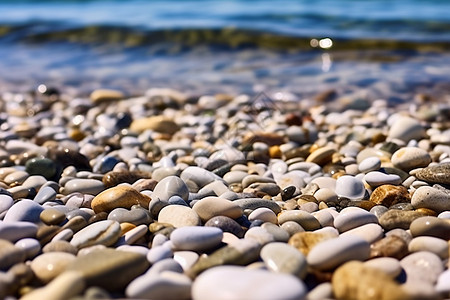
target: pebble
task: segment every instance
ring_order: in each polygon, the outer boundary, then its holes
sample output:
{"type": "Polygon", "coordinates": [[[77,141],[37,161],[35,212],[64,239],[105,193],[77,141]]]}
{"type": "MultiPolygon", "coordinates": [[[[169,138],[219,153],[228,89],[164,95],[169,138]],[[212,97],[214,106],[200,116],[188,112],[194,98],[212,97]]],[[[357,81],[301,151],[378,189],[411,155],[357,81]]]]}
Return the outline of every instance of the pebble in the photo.
{"type": "Polygon", "coordinates": [[[414,147],[403,147],[392,154],[391,160],[394,166],[405,171],[409,171],[413,169],[425,167],[429,165],[432,160],[430,154],[426,151],[420,148],[414,147]]]}
{"type": "Polygon", "coordinates": [[[192,209],[188,207],[179,205],[170,205],[162,208],[158,216],[158,222],[167,223],[171,224],[177,228],[187,226],[197,226],[201,224],[201,220],[197,213],[192,209]]]}
{"type": "Polygon", "coordinates": [[[420,251],[408,255],[401,260],[400,263],[402,267],[406,274],[406,278],[407,282],[416,283],[423,282],[430,283],[432,286],[436,283],[439,276],[444,270],[444,266],[442,260],[436,254],[426,251],[420,251]]]}
{"type": "Polygon", "coordinates": [[[41,250],[41,246],[38,240],[33,238],[24,238],[19,240],[13,245],[25,251],[27,259],[31,259],[35,257],[41,250]]]}
{"type": "Polygon", "coordinates": [[[315,163],[321,166],[322,166],[331,161],[332,155],[337,151],[332,147],[327,146],[325,147],[319,148],[311,153],[307,158],[306,161],[307,162],[315,163]]]}
{"type": "Polygon", "coordinates": [[[330,230],[319,232],[318,231],[312,232],[299,232],[292,235],[288,242],[288,243],[296,248],[305,255],[308,255],[312,248],[321,243],[325,241],[331,239],[336,238],[340,235],[337,230],[329,226],[330,230]]]}
{"type": "Polygon", "coordinates": [[[379,186],[388,184],[393,185],[397,185],[401,184],[402,181],[400,176],[396,174],[387,174],[377,171],[371,171],[364,176],[363,180],[372,187],[377,187],[379,186]]]}
{"type": "Polygon", "coordinates": [[[378,223],[378,218],[373,214],[363,209],[357,208],[349,208],[342,210],[338,216],[334,218],[334,227],[340,231],[341,233],[358,227],[370,223],[378,223]]]}
{"type": "Polygon", "coordinates": [[[206,271],[195,280],[192,286],[192,300],[205,300],[214,299],[218,300],[233,299],[261,300],[268,299],[302,299],[306,296],[307,290],[305,284],[300,280],[294,276],[286,274],[278,274],[263,270],[252,270],[237,266],[219,266],[206,271]],[[222,279],[227,277],[227,281],[222,279]]]}
{"type": "Polygon", "coordinates": [[[25,171],[30,175],[39,175],[43,176],[47,179],[51,179],[56,174],[57,170],[57,166],[53,160],[46,158],[32,158],[25,163],[25,171]]]}
{"type": "Polygon", "coordinates": [[[265,207],[271,209],[275,214],[279,214],[281,211],[281,207],[275,201],[262,199],[258,198],[243,198],[245,199],[240,199],[232,201],[244,210],[248,209],[252,210],[256,210],[258,208],[265,207]]]}
{"type": "Polygon", "coordinates": [[[232,201],[218,197],[207,197],[200,200],[193,205],[192,210],[195,211],[202,221],[205,222],[212,218],[216,216],[226,216],[233,219],[240,218],[243,214],[242,208],[233,201],[232,201]]]}
{"type": "Polygon", "coordinates": [[[350,260],[358,260],[363,261],[368,259],[370,255],[370,244],[365,240],[359,237],[350,235],[348,236],[329,239],[318,244],[312,248],[307,256],[308,265],[313,268],[320,270],[331,270],[350,260]]]}
{"type": "Polygon", "coordinates": [[[43,222],[48,225],[56,225],[60,224],[66,219],[66,215],[62,211],[55,208],[45,208],[40,214],[40,220],[43,222]]]}
{"type": "Polygon", "coordinates": [[[382,238],[384,234],[384,232],[383,228],[379,225],[375,223],[371,223],[363,225],[362,225],[346,231],[341,234],[341,236],[352,235],[357,236],[365,240],[369,243],[371,244],[382,238]]]}
{"type": "Polygon", "coordinates": [[[170,236],[170,239],[175,249],[179,250],[202,251],[206,251],[214,248],[220,245],[223,237],[223,233],[221,229],[214,227],[185,226],[185,227],[178,228],[173,231],[170,236]]]}
{"type": "Polygon", "coordinates": [[[242,238],[244,234],[244,230],[239,223],[238,223],[234,220],[228,217],[224,216],[217,216],[208,220],[204,225],[204,226],[209,227],[215,227],[220,228],[223,232],[227,232],[231,233],[240,238],[242,238]]]}
{"type": "Polygon", "coordinates": [[[190,251],[176,251],[175,250],[173,259],[177,262],[178,262],[182,268],[183,269],[179,272],[186,271],[192,267],[197,260],[198,260],[199,256],[196,252],[190,251]]]}
{"type": "Polygon", "coordinates": [[[264,262],[268,270],[279,273],[283,273],[290,274],[303,279],[305,278],[307,271],[307,264],[305,256],[299,251],[295,248],[287,244],[278,242],[274,242],[266,245],[262,248],[260,254],[261,258],[264,262]]]}
{"type": "Polygon", "coordinates": [[[63,272],[64,272],[68,265],[72,263],[75,260],[76,256],[72,254],[65,252],[51,252],[40,255],[33,260],[30,265],[37,278],[44,283],[48,283],[63,272]]]}
{"type": "Polygon", "coordinates": [[[90,99],[91,99],[93,103],[107,102],[111,102],[116,101],[123,99],[125,95],[120,91],[116,90],[108,89],[95,89],[90,95],[90,99]]]}
{"type": "Polygon", "coordinates": [[[392,125],[389,130],[388,137],[390,139],[398,139],[403,141],[406,143],[412,140],[420,140],[425,134],[424,129],[420,123],[420,122],[412,118],[408,117],[398,117],[392,125]]]}
{"type": "Polygon", "coordinates": [[[31,200],[27,199],[23,199],[14,204],[7,212],[4,217],[4,222],[26,221],[33,223],[40,223],[40,215],[44,208],[37,203],[31,200]]]}
{"type": "Polygon", "coordinates": [[[439,238],[445,240],[450,240],[450,222],[447,220],[440,219],[436,217],[429,216],[425,216],[416,219],[412,222],[410,227],[410,231],[413,237],[424,236],[430,236],[439,238]]]}
{"type": "Polygon", "coordinates": [[[11,242],[15,242],[21,239],[26,238],[32,238],[36,237],[38,229],[37,225],[33,223],[24,221],[0,221],[0,239],[7,240],[11,242]]]}
{"type": "Polygon", "coordinates": [[[305,211],[295,210],[288,210],[284,211],[278,215],[278,223],[282,225],[284,223],[289,221],[293,221],[297,223],[303,228],[308,231],[316,230],[317,229],[321,228],[321,225],[319,221],[313,216],[309,213],[305,211]]]}
{"type": "Polygon", "coordinates": [[[369,200],[378,205],[382,205],[386,207],[390,207],[392,205],[399,203],[406,203],[411,201],[411,198],[406,188],[402,186],[398,186],[390,184],[383,184],[374,189],[371,195],[369,200]]]}
{"type": "Polygon", "coordinates": [[[47,186],[40,189],[36,195],[33,200],[38,203],[42,205],[43,204],[46,202],[55,200],[57,195],[57,192],[52,188],[47,186]]]}
{"type": "Polygon", "coordinates": [[[394,235],[390,235],[383,238],[371,244],[371,252],[370,257],[391,257],[401,259],[408,254],[408,245],[406,241],[399,237],[394,235]]]}
{"type": "Polygon", "coordinates": [[[259,208],[255,209],[257,210],[252,211],[248,217],[249,221],[260,220],[265,222],[269,222],[275,224],[278,222],[276,214],[271,210],[267,208],[263,207],[259,208]]]}
{"type": "Polygon", "coordinates": [[[450,269],[447,269],[447,270],[441,273],[439,277],[436,285],[435,288],[438,293],[450,293],[450,269]]]}
{"type": "Polygon", "coordinates": [[[376,171],[380,169],[381,165],[381,161],[379,157],[373,156],[375,157],[369,157],[365,159],[358,164],[358,168],[360,172],[365,173],[367,173],[371,171],[376,171]]]}
{"type": "Polygon", "coordinates": [[[364,196],[366,192],[363,182],[356,177],[354,177],[349,175],[345,175],[340,177],[336,180],[336,186],[335,191],[338,196],[341,197],[347,198],[351,200],[361,200],[364,196]]]}
{"type": "Polygon", "coordinates": [[[74,178],[76,179],[71,179],[65,183],[63,188],[61,189],[61,193],[65,195],[68,195],[73,193],[78,192],[86,194],[96,195],[103,191],[105,188],[103,182],[99,180],[79,178],[74,178]]]}
{"type": "Polygon", "coordinates": [[[168,201],[169,198],[176,195],[180,197],[187,202],[189,195],[189,190],[187,186],[184,181],[180,178],[176,176],[168,176],[163,179],[157,183],[153,191],[152,196],[157,197],[164,201],[168,201]]]}
{"type": "Polygon", "coordinates": [[[14,265],[21,262],[24,262],[26,258],[26,252],[9,241],[0,239],[0,269],[1,271],[5,271],[7,270],[14,265]]]}
{"type": "Polygon", "coordinates": [[[418,179],[433,183],[450,184],[450,163],[444,163],[436,165],[430,166],[429,166],[420,170],[414,174],[418,179]]]}
{"type": "Polygon", "coordinates": [[[74,235],[70,242],[71,244],[79,249],[95,245],[101,245],[110,246],[114,244],[119,238],[120,232],[120,226],[117,221],[109,220],[104,220],[91,224],[74,234],[74,235]]]}
{"type": "Polygon", "coordinates": [[[399,260],[396,259],[391,257],[380,257],[378,258],[374,258],[364,262],[364,266],[377,269],[381,271],[390,277],[394,279],[401,274],[402,270],[401,264],[400,264],[399,260]]]}
{"type": "Polygon", "coordinates": [[[128,186],[117,186],[108,189],[100,193],[93,198],[91,205],[95,213],[105,212],[109,213],[116,208],[122,207],[123,208],[130,209],[134,205],[139,205],[145,208],[148,208],[151,198],[139,192],[133,188],[128,186]]]}
{"type": "Polygon", "coordinates": [[[164,116],[160,115],[158,116],[154,116],[133,120],[130,126],[130,130],[134,132],[142,133],[146,130],[152,130],[161,133],[172,135],[180,129],[177,123],[173,120],[164,116]]]}
{"type": "Polygon", "coordinates": [[[379,224],[387,231],[397,228],[405,229],[409,229],[412,222],[417,219],[424,216],[424,214],[417,211],[408,211],[395,209],[391,209],[384,213],[379,219],[379,224]]]}
{"type": "Polygon", "coordinates": [[[442,259],[447,259],[449,256],[449,245],[447,241],[439,238],[428,236],[420,236],[412,239],[408,246],[408,250],[412,253],[422,251],[426,251],[431,252],[437,255],[442,259]]]}
{"type": "Polygon", "coordinates": [[[411,198],[411,204],[416,208],[427,208],[435,211],[439,213],[441,212],[450,210],[450,193],[446,193],[437,189],[428,186],[424,186],[418,188],[414,193],[411,198]]]}

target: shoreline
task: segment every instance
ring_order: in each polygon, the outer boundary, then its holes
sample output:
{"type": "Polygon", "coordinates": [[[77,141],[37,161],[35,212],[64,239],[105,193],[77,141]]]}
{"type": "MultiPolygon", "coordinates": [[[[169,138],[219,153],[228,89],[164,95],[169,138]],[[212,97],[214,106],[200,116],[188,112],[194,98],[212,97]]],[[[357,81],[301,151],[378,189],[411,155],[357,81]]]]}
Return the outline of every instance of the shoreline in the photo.
{"type": "Polygon", "coordinates": [[[226,94],[193,96],[186,92],[169,88],[150,88],[140,95],[129,96],[117,90],[99,89],[86,96],[72,94],[76,90],[55,90],[42,84],[34,94],[2,93],[0,155],[0,267],[2,272],[0,297],[31,299],[87,299],[94,294],[110,298],[151,299],[370,299],[443,299],[450,296],[449,274],[450,204],[450,108],[448,93],[436,100],[418,96],[400,104],[381,99],[335,96],[325,90],[320,97],[303,98],[290,92],[230,95],[226,94]]]}

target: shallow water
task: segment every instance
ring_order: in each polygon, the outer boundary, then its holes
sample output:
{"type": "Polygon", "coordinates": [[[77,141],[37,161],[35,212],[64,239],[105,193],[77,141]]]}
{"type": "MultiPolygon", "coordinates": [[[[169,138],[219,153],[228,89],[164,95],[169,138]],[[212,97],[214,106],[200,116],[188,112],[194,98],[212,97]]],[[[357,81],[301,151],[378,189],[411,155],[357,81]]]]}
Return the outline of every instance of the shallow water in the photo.
{"type": "Polygon", "coordinates": [[[423,91],[441,98],[450,92],[450,74],[450,1],[432,1],[402,0],[393,2],[380,0],[366,1],[341,0],[337,1],[270,1],[258,0],[236,1],[110,1],[0,1],[0,72],[0,89],[32,89],[40,83],[56,86],[72,87],[86,92],[99,87],[119,88],[135,94],[154,86],[169,86],[197,93],[227,92],[232,93],[285,90],[305,96],[333,88],[340,94],[356,94],[373,98],[384,97],[394,101],[404,101],[423,91]]]}

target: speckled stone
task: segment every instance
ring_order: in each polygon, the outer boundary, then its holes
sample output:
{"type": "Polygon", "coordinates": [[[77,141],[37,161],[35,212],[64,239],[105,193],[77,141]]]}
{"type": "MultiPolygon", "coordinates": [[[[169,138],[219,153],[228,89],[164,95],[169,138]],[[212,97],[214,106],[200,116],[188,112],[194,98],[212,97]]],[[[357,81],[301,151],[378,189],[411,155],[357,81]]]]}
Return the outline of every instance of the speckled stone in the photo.
{"type": "Polygon", "coordinates": [[[128,186],[122,186],[122,185],[107,189],[96,196],[92,201],[91,206],[95,213],[105,212],[109,213],[114,209],[120,207],[130,209],[134,205],[139,205],[145,208],[148,208],[151,198],[137,191],[133,188],[128,186]]]}
{"type": "Polygon", "coordinates": [[[233,299],[261,300],[284,299],[303,299],[307,292],[305,284],[300,280],[292,275],[284,274],[277,274],[264,270],[252,270],[237,266],[221,266],[209,270],[200,275],[194,282],[192,289],[192,296],[193,300],[207,300],[214,299],[218,300],[233,299]],[[227,280],[222,279],[227,278],[227,280]]]}
{"type": "Polygon", "coordinates": [[[394,235],[386,236],[386,237],[371,244],[371,251],[370,255],[372,258],[377,257],[392,257],[397,259],[401,259],[408,254],[408,245],[403,239],[399,237],[394,235]]]}
{"type": "Polygon", "coordinates": [[[424,236],[431,236],[439,238],[445,240],[450,240],[450,221],[448,220],[430,216],[425,216],[416,219],[411,223],[410,230],[413,237],[424,236]]]}
{"type": "Polygon", "coordinates": [[[388,207],[395,204],[405,202],[410,202],[411,197],[410,196],[407,189],[403,186],[397,186],[389,184],[384,184],[377,187],[372,193],[369,200],[373,202],[378,205],[382,205],[388,207]]]}
{"type": "Polygon", "coordinates": [[[39,280],[44,283],[48,283],[65,270],[69,264],[75,260],[76,256],[72,254],[65,252],[51,252],[42,254],[37,257],[32,261],[30,266],[39,280]]]}
{"type": "Polygon", "coordinates": [[[407,171],[417,168],[426,167],[432,160],[430,154],[426,151],[420,148],[414,147],[405,147],[400,149],[393,153],[391,160],[394,166],[400,169],[407,171]]]}
{"type": "Polygon", "coordinates": [[[114,244],[119,238],[121,232],[119,223],[116,221],[108,220],[104,220],[92,224],[75,233],[70,243],[74,246],[78,248],[83,248],[95,245],[101,245],[110,246],[114,244]]]}
{"type": "Polygon", "coordinates": [[[427,208],[435,211],[439,213],[441,212],[450,210],[450,193],[448,194],[442,191],[432,187],[424,186],[417,189],[412,196],[411,200],[411,204],[416,208],[427,208]]]}
{"type": "Polygon", "coordinates": [[[137,253],[126,251],[118,251],[106,248],[93,250],[86,254],[82,255],[78,255],[76,259],[67,267],[66,271],[74,271],[80,273],[88,286],[96,286],[104,288],[110,291],[120,291],[126,287],[133,279],[140,275],[148,269],[149,263],[144,255],[137,253]],[[117,274],[121,274],[121,276],[117,276],[117,274]]]}
{"type": "Polygon", "coordinates": [[[444,163],[436,165],[427,167],[422,169],[415,173],[415,176],[419,179],[424,181],[433,183],[450,184],[450,163],[444,163]]]}
{"type": "Polygon", "coordinates": [[[356,236],[344,236],[346,237],[341,237],[329,239],[318,244],[312,248],[307,257],[308,265],[319,270],[331,270],[350,260],[358,260],[363,261],[369,258],[370,254],[370,244],[366,241],[356,236]]]}
{"type": "Polygon", "coordinates": [[[409,299],[409,295],[402,289],[400,285],[382,271],[374,268],[367,267],[364,263],[356,261],[352,261],[346,263],[337,269],[333,274],[332,279],[333,293],[337,299],[354,299],[377,300],[400,300],[409,299]]]}
{"type": "Polygon", "coordinates": [[[383,214],[379,219],[379,223],[384,229],[388,231],[394,229],[394,228],[409,229],[411,222],[420,217],[424,217],[424,214],[416,211],[407,211],[395,209],[391,209],[383,214]]]}
{"type": "Polygon", "coordinates": [[[197,226],[201,224],[201,220],[197,213],[192,209],[188,207],[179,205],[170,205],[162,208],[158,216],[158,222],[167,223],[171,224],[177,228],[185,226],[197,226]]]}
{"type": "Polygon", "coordinates": [[[302,278],[306,277],[307,269],[306,271],[307,265],[305,256],[299,251],[295,248],[287,244],[278,242],[266,244],[261,250],[260,255],[269,270],[279,273],[285,273],[293,275],[302,278]]]}

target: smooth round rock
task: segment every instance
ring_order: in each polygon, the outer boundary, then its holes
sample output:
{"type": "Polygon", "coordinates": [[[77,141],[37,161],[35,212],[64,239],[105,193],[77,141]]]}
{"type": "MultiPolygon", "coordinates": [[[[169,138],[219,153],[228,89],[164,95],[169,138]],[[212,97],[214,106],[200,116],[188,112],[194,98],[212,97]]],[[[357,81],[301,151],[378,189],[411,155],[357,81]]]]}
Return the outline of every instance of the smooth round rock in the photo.
{"type": "Polygon", "coordinates": [[[72,254],[65,252],[52,252],[48,253],[44,253],[35,258],[31,263],[31,268],[39,280],[44,283],[48,283],[65,270],[69,264],[75,260],[76,256],[72,254]]]}
{"type": "Polygon", "coordinates": [[[56,191],[52,188],[47,186],[46,187],[42,187],[34,198],[33,200],[38,203],[40,204],[44,204],[46,202],[55,200],[57,195],[56,191]]]}
{"type": "Polygon", "coordinates": [[[362,238],[371,244],[378,240],[379,240],[383,237],[384,233],[384,231],[382,227],[376,223],[370,223],[368,224],[362,225],[346,231],[341,234],[341,236],[352,235],[358,236],[358,237],[362,238]]]}
{"type": "Polygon", "coordinates": [[[25,251],[27,258],[33,258],[40,252],[41,248],[41,246],[38,240],[33,238],[25,238],[17,241],[14,245],[19,248],[25,251]]]}
{"type": "Polygon", "coordinates": [[[410,230],[413,237],[424,236],[431,236],[439,238],[445,240],[450,240],[450,223],[449,221],[430,216],[421,217],[416,219],[411,223],[410,230]]]}
{"type": "Polygon", "coordinates": [[[338,216],[334,218],[334,227],[340,231],[338,232],[344,232],[349,230],[369,223],[373,223],[378,224],[378,218],[373,214],[363,209],[356,208],[352,208],[351,210],[344,209],[338,216]]]}
{"type": "Polygon", "coordinates": [[[312,248],[307,257],[308,265],[319,270],[331,270],[350,260],[358,260],[363,261],[369,258],[370,254],[370,244],[365,240],[355,236],[345,236],[326,240],[318,244],[312,248]]]}
{"type": "Polygon", "coordinates": [[[389,235],[371,244],[371,258],[380,257],[392,257],[397,259],[401,259],[409,253],[408,250],[407,242],[403,239],[395,235],[389,235]]]}
{"type": "Polygon", "coordinates": [[[411,140],[420,140],[425,134],[424,129],[420,123],[420,122],[412,118],[408,117],[398,117],[392,125],[389,131],[388,136],[389,139],[398,139],[403,141],[407,143],[411,140]]]}
{"type": "Polygon", "coordinates": [[[108,101],[108,102],[117,101],[123,99],[125,96],[121,91],[109,89],[95,89],[90,95],[90,99],[95,103],[105,102],[108,101]]]}
{"type": "Polygon", "coordinates": [[[130,126],[130,131],[141,133],[146,130],[150,130],[171,135],[178,131],[181,128],[173,120],[162,115],[155,116],[150,117],[133,120],[130,126]]]}
{"type": "Polygon", "coordinates": [[[433,183],[450,184],[450,163],[444,163],[436,165],[427,167],[422,169],[415,173],[415,176],[419,179],[424,181],[433,183]]]}
{"type": "Polygon", "coordinates": [[[435,188],[427,186],[424,186],[417,189],[412,196],[411,200],[411,204],[416,208],[427,208],[435,211],[439,213],[445,211],[450,210],[450,194],[448,194],[435,188]]]}
{"type": "Polygon", "coordinates": [[[134,205],[139,205],[145,208],[148,208],[151,198],[139,192],[130,186],[121,185],[114,187],[110,188],[102,192],[95,196],[91,203],[91,206],[95,213],[105,212],[109,213],[114,209],[120,207],[124,208],[129,209],[134,205]]]}
{"type": "Polygon", "coordinates": [[[33,158],[29,160],[28,160],[25,165],[25,170],[28,174],[33,175],[41,175],[45,177],[46,179],[50,179],[55,175],[57,171],[57,167],[53,160],[46,158],[33,158]]]}
{"type": "Polygon", "coordinates": [[[189,189],[185,183],[180,177],[176,176],[168,176],[158,182],[153,191],[152,197],[153,196],[157,197],[163,201],[166,201],[173,196],[180,196],[183,200],[187,201],[189,196],[189,189]]]}
{"type": "Polygon", "coordinates": [[[341,197],[347,198],[351,200],[361,200],[364,196],[366,191],[363,182],[357,178],[349,175],[345,175],[340,177],[336,180],[336,186],[335,191],[338,196],[341,197]]]}
{"type": "Polygon", "coordinates": [[[293,221],[299,224],[300,226],[306,230],[315,230],[321,228],[321,226],[318,220],[308,212],[297,210],[287,210],[285,211],[284,211],[278,215],[278,223],[282,225],[284,223],[289,221],[293,221]]]}
{"type": "Polygon", "coordinates": [[[399,175],[395,174],[388,174],[377,171],[371,171],[364,176],[363,180],[372,187],[376,187],[387,184],[393,185],[397,185],[401,184],[402,181],[399,175]]]}
{"type": "Polygon", "coordinates": [[[436,285],[435,288],[438,293],[450,293],[450,269],[447,269],[447,270],[441,273],[439,277],[436,285]]]}
{"type": "Polygon", "coordinates": [[[439,276],[444,270],[444,265],[441,259],[436,254],[426,251],[420,251],[411,254],[407,256],[400,261],[402,267],[406,273],[407,277],[406,276],[407,282],[425,282],[429,283],[433,285],[435,284],[439,276]]]}
{"type": "Polygon", "coordinates": [[[221,243],[223,236],[223,232],[219,228],[213,227],[187,226],[185,227],[177,228],[170,234],[170,239],[174,247],[179,250],[204,251],[217,247],[221,243]]]}
{"type": "Polygon", "coordinates": [[[187,226],[197,226],[201,224],[201,219],[195,211],[189,207],[178,205],[170,205],[162,208],[158,216],[158,222],[171,224],[177,228],[187,226]]]}
{"type": "Polygon", "coordinates": [[[75,233],[70,243],[79,249],[95,245],[101,245],[110,246],[114,244],[119,238],[121,232],[120,228],[120,224],[116,221],[108,220],[104,220],[92,224],[86,227],[75,233]]]}
{"type": "Polygon", "coordinates": [[[391,160],[394,166],[400,169],[407,171],[417,168],[425,167],[429,165],[432,160],[430,154],[426,151],[420,148],[414,147],[403,147],[392,154],[391,160]]]}
{"type": "Polygon", "coordinates": [[[40,223],[40,215],[44,208],[36,202],[27,199],[23,199],[14,204],[7,212],[3,220],[6,222],[22,221],[26,221],[34,223],[40,223]]]}
{"type": "Polygon", "coordinates": [[[67,241],[65,240],[52,240],[51,242],[45,245],[42,249],[43,253],[54,252],[65,252],[70,253],[76,255],[78,251],[78,249],[67,241]]]}
{"type": "Polygon", "coordinates": [[[409,229],[411,223],[415,220],[419,218],[424,216],[424,214],[416,211],[407,211],[395,209],[390,209],[382,215],[379,219],[379,224],[387,231],[394,229],[394,228],[409,229]]]}
{"type": "Polygon", "coordinates": [[[15,242],[23,238],[35,238],[39,227],[34,223],[21,221],[9,221],[11,222],[0,221],[0,239],[7,240],[11,242],[15,242]]]}
{"type": "Polygon", "coordinates": [[[0,215],[6,212],[9,208],[13,206],[14,202],[13,198],[11,196],[3,194],[0,194],[0,215]]]}
{"type": "Polygon", "coordinates": [[[271,210],[267,208],[263,207],[259,208],[258,208],[251,213],[250,214],[248,217],[249,221],[260,220],[264,221],[265,222],[270,222],[274,224],[278,224],[276,223],[278,222],[276,214],[271,210]]]}
{"type": "Polygon", "coordinates": [[[170,248],[165,245],[161,245],[159,246],[153,247],[149,250],[148,251],[146,256],[148,261],[152,264],[154,264],[158,262],[159,261],[173,257],[173,252],[170,248]]]}
{"type": "Polygon", "coordinates": [[[292,275],[272,273],[273,272],[262,270],[252,270],[237,266],[220,266],[208,270],[201,274],[194,282],[192,288],[192,300],[208,300],[212,299],[221,300],[231,299],[262,300],[282,299],[291,300],[304,299],[307,292],[305,284],[300,280],[292,275]]]}
{"type": "Polygon", "coordinates": [[[256,210],[257,208],[264,207],[271,209],[275,214],[279,214],[281,212],[281,208],[275,201],[257,198],[246,198],[242,199],[235,200],[232,202],[236,204],[239,206],[244,210],[248,209],[252,210],[256,210]]]}
{"type": "Polygon", "coordinates": [[[322,166],[331,161],[332,156],[336,151],[333,147],[325,146],[326,147],[319,148],[313,152],[307,157],[306,162],[310,162],[315,163],[322,166]]]}
{"type": "Polygon", "coordinates": [[[275,237],[269,231],[264,228],[257,226],[253,227],[252,227],[245,232],[244,238],[247,240],[253,240],[262,245],[264,245],[275,241],[275,237]]]}
{"type": "Polygon", "coordinates": [[[124,223],[125,222],[130,223],[136,225],[147,224],[147,225],[153,220],[150,216],[149,212],[141,208],[134,208],[130,210],[123,208],[119,207],[111,211],[108,215],[108,220],[114,220],[120,223],[124,223]]]}
{"type": "Polygon", "coordinates": [[[401,273],[402,269],[399,260],[396,259],[391,257],[381,257],[377,258],[371,259],[363,263],[367,267],[369,267],[374,268],[380,270],[387,275],[392,278],[396,278],[401,273]]]}
{"type": "Polygon", "coordinates": [[[244,231],[239,223],[238,223],[234,220],[228,217],[224,216],[217,216],[210,219],[206,222],[204,226],[209,227],[215,227],[220,228],[223,232],[227,232],[231,233],[240,238],[244,236],[244,231]]]}
{"type": "Polygon", "coordinates": [[[203,222],[205,222],[212,218],[216,216],[226,216],[235,219],[240,217],[244,214],[242,208],[232,201],[228,200],[218,197],[207,197],[202,199],[195,203],[192,209],[196,212],[203,222]]]}
{"type": "Polygon", "coordinates": [[[439,238],[428,236],[420,236],[412,239],[408,246],[408,250],[412,253],[414,252],[425,251],[431,252],[437,255],[442,259],[447,259],[449,256],[449,245],[448,241],[439,238]]]}
{"type": "Polygon", "coordinates": [[[261,250],[260,256],[269,270],[278,273],[285,273],[293,275],[303,279],[306,275],[307,271],[307,264],[305,256],[299,251],[295,248],[287,244],[278,242],[273,242],[275,243],[270,243],[264,246],[261,250]]]}
{"type": "Polygon", "coordinates": [[[411,197],[410,196],[407,189],[403,186],[397,186],[389,184],[384,184],[377,187],[372,193],[369,200],[374,203],[378,205],[382,205],[388,207],[395,204],[400,203],[405,203],[410,202],[411,197]]]}
{"type": "Polygon", "coordinates": [[[374,157],[369,157],[360,162],[358,166],[359,171],[363,173],[367,173],[367,172],[379,170],[381,166],[381,161],[379,157],[373,156],[374,157]]]}
{"type": "Polygon", "coordinates": [[[102,181],[93,179],[75,178],[76,179],[72,179],[65,183],[64,187],[61,191],[62,194],[67,195],[77,192],[85,194],[96,195],[103,191],[105,189],[104,185],[102,181]]]}
{"type": "Polygon", "coordinates": [[[22,249],[17,247],[12,243],[6,240],[4,240],[0,239],[0,270],[5,271],[9,269],[9,268],[17,263],[24,262],[26,258],[26,252],[22,249]]]}
{"type": "Polygon", "coordinates": [[[61,210],[54,208],[47,208],[41,212],[40,217],[40,218],[45,224],[50,225],[57,225],[61,223],[66,219],[66,215],[61,210]]]}

